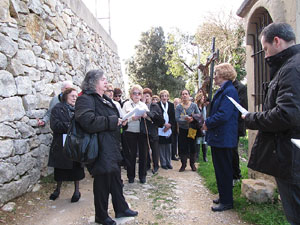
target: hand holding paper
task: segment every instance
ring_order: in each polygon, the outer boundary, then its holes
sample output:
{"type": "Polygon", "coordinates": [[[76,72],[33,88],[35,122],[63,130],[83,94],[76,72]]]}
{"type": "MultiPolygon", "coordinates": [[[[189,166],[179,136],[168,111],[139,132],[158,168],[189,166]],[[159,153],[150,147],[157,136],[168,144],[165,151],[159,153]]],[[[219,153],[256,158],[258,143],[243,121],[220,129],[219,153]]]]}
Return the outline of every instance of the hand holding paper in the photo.
{"type": "Polygon", "coordinates": [[[147,108],[141,107],[139,106],[135,106],[137,107],[133,108],[133,110],[124,115],[122,119],[124,121],[134,115],[137,116],[142,116],[146,113],[144,112],[148,112],[150,110],[147,108]]]}
{"type": "Polygon", "coordinates": [[[227,97],[235,106],[241,113],[243,115],[245,115],[249,113],[249,112],[234,100],[233,98],[226,95],[227,97]]]}

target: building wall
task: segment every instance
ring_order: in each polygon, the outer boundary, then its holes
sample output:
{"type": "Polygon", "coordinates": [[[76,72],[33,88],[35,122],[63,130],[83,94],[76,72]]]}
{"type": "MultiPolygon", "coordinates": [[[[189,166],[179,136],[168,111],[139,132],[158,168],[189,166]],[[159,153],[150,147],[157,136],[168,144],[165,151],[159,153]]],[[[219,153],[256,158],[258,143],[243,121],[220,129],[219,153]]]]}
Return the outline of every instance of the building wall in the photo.
{"type": "MultiPolygon", "coordinates": [[[[255,17],[256,13],[258,13],[263,9],[267,10],[271,17],[274,22],[285,22],[290,24],[294,28],[296,35],[297,42],[299,43],[300,39],[300,0],[255,0],[251,1],[243,1],[248,3],[248,7],[245,7],[243,11],[238,15],[244,18],[244,22],[246,33],[246,50],[247,58],[246,63],[247,79],[249,111],[254,112],[254,61],[251,56],[253,53],[253,48],[251,38],[249,34],[253,32],[251,25],[251,19],[255,17]]],[[[249,149],[250,151],[256,138],[257,131],[249,130],[248,134],[249,138],[249,149]]],[[[268,176],[264,175],[260,173],[249,170],[249,177],[254,178],[258,178],[262,177],[268,179],[273,179],[268,176]]],[[[251,153],[249,150],[249,155],[251,153]]]]}
{"type": "Polygon", "coordinates": [[[51,131],[48,124],[42,128],[37,127],[37,118],[42,118],[47,110],[51,98],[60,92],[61,85],[64,80],[72,80],[78,91],[86,72],[92,69],[100,68],[104,70],[109,79],[115,86],[124,87],[121,71],[120,59],[117,52],[117,46],[80,0],[0,0],[0,7],[0,206],[5,202],[26,192],[31,191],[41,176],[48,174],[47,164],[50,146],[52,139],[51,131]]]}

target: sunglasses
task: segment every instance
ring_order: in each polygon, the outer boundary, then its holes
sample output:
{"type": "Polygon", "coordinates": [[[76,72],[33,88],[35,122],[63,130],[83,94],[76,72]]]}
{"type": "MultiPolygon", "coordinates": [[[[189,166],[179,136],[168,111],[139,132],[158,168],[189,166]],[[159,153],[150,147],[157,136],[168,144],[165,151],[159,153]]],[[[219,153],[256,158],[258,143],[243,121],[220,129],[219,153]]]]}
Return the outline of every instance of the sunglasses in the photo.
{"type": "Polygon", "coordinates": [[[136,95],[141,95],[141,92],[134,92],[131,94],[136,95]]]}
{"type": "Polygon", "coordinates": [[[120,94],[118,95],[114,95],[114,97],[121,97],[123,95],[120,94]]]}

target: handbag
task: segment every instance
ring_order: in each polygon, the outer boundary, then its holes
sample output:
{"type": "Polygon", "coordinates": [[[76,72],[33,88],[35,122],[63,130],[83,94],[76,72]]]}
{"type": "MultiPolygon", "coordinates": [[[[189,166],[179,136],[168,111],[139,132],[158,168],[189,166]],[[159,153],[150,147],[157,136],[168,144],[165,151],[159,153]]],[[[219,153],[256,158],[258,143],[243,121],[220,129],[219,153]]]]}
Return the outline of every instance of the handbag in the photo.
{"type": "Polygon", "coordinates": [[[80,162],[80,163],[89,164],[95,161],[95,160],[98,156],[99,147],[98,144],[98,137],[97,133],[88,133],[84,131],[80,125],[75,119],[75,115],[74,115],[71,120],[71,124],[68,130],[66,139],[64,144],[63,151],[63,152],[67,158],[73,161],[80,162]]]}
{"type": "Polygon", "coordinates": [[[195,139],[197,133],[197,129],[191,128],[191,126],[188,130],[188,134],[187,137],[190,138],[195,139]]]}
{"type": "Polygon", "coordinates": [[[84,131],[79,124],[75,119],[74,115],[71,121],[71,124],[68,130],[67,135],[63,149],[63,152],[67,158],[73,161],[74,161],[86,164],[92,163],[98,156],[98,137],[97,133],[93,133],[91,134],[84,131]]]}

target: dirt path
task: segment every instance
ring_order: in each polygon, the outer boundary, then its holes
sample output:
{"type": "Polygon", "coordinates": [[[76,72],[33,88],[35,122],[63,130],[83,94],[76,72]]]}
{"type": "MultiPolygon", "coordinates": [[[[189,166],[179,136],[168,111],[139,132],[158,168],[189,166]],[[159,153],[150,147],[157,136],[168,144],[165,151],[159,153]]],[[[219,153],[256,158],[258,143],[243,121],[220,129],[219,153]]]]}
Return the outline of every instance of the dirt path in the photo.
{"type": "MultiPolygon", "coordinates": [[[[174,170],[166,170],[160,169],[158,174],[154,175],[148,171],[147,184],[140,184],[137,180],[134,184],[129,184],[124,171],[121,173],[124,180],[124,194],[132,209],[137,210],[140,214],[135,218],[126,218],[116,219],[118,224],[182,224],[186,225],[195,224],[207,225],[218,224],[246,224],[239,219],[237,215],[233,210],[217,213],[211,212],[212,201],[216,196],[212,195],[203,185],[202,179],[197,173],[193,172],[189,168],[183,173],[178,172],[181,163],[173,161],[174,170]]],[[[10,213],[0,213],[0,222],[11,224],[53,225],[60,225],[71,224],[69,225],[81,224],[94,225],[94,212],[92,186],[92,179],[89,175],[85,180],[81,182],[81,200],[77,203],[69,203],[73,192],[73,184],[69,183],[62,188],[60,197],[55,202],[47,199],[54,185],[50,188],[44,187],[39,191],[35,193],[29,193],[15,200],[16,206],[16,210],[10,213]]],[[[114,214],[111,203],[109,209],[110,216],[114,218],[114,214]]]]}

